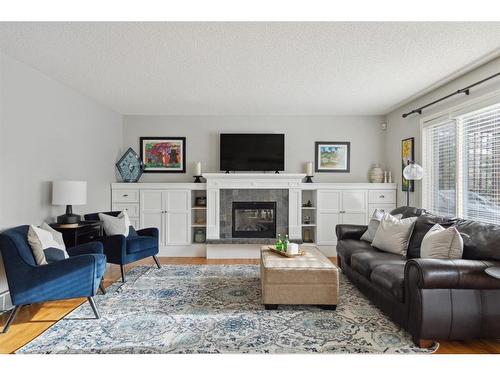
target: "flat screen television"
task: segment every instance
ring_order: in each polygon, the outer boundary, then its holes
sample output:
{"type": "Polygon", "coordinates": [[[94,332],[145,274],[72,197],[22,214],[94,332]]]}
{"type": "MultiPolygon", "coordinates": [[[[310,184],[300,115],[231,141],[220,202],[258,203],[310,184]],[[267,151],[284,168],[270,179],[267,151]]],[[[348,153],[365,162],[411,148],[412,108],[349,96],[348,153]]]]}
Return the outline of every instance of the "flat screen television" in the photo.
{"type": "Polygon", "coordinates": [[[285,143],[285,138],[284,134],[256,134],[226,133],[220,135],[220,171],[283,171],[285,168],[285,143]]]}

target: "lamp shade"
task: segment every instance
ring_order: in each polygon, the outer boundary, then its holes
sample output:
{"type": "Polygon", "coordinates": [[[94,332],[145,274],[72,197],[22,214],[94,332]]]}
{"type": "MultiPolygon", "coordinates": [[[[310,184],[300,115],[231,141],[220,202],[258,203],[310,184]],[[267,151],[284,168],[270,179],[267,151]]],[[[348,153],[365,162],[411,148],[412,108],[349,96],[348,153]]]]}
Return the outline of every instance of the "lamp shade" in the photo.
{"type": "Polygon", "coordinates": [[[87,181],[52,181],[52,205],[85,205],[87,202],[87,181]]]}
{"type": "Polygon", "coordinates": [[[403,175],[406,180],[420,180],[424,177],[424,172],[423,168],[419,165],[412,161],[403,169],[403,175]]]}

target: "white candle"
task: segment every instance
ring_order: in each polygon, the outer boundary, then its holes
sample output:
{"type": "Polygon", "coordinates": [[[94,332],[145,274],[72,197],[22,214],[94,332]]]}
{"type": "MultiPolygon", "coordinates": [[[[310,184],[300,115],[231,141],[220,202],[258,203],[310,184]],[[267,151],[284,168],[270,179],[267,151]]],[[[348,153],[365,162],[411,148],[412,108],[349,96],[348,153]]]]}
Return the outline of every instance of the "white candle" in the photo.
{"type": "Polygon", "coordinates": [[[201,166],[201,162],[197,162],[196,165],[196,169],[195,174],[196,176],[200,176],[202,175],[201,166]]]}
{"type": "Polygon", "coordinates": [[[312,176],[313,174],[313,167],[312,162],[308,162],[306,165],[306,175],[308,176],[312,176]]]}

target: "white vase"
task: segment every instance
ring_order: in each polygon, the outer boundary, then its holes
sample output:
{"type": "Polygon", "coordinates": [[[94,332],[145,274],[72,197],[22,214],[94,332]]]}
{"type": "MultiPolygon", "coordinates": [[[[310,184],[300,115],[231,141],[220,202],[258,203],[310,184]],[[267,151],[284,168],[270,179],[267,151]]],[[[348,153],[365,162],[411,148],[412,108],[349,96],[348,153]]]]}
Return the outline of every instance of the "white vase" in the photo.
{"type": "Polygon", "coordinates": [[[369,181],[372,183],[382,183],[384,180],[384,172],[380,166],[378,165],[376,165],[370,170],[369,175],[369,181]]]}

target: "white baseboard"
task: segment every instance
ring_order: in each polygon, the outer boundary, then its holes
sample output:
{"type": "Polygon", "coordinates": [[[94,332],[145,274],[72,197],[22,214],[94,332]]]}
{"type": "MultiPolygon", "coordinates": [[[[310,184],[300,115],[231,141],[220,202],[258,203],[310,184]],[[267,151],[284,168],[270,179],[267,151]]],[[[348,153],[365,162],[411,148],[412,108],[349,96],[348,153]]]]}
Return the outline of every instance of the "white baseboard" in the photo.
{"type": "Polygon", "coordinates": [[[0,293],[0,310],[3,311],[10,310],[13,306],[11,301],[9,292],[7,291],[0,293]]]}

